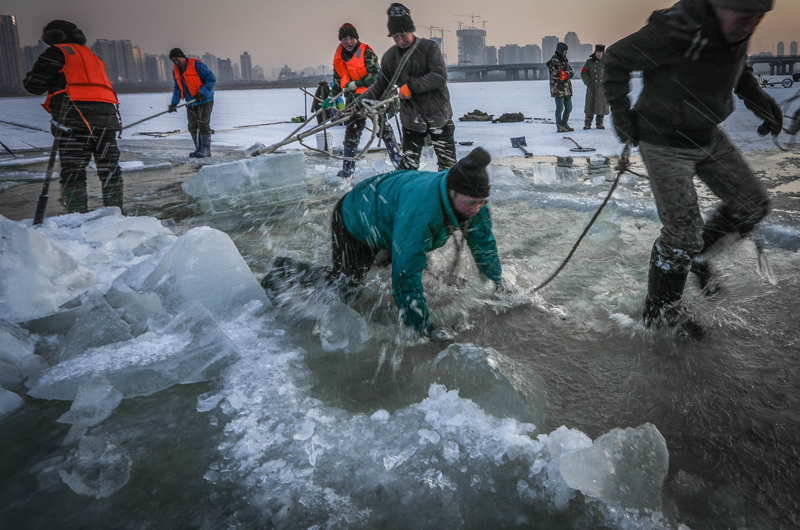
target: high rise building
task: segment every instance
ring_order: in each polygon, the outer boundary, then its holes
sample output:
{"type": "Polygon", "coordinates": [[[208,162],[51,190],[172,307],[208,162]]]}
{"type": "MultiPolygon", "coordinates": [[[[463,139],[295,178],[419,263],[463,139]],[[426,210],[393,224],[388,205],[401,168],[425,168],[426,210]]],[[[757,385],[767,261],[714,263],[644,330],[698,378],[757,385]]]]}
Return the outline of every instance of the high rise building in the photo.
{"type": "Polygon", "coordinates": [[[22,51],[20,47],[16,17],[7,15],[0,15],[0,86],[9,87],[22,88],[22,80],[24,76],[23,65],[22,51]]]}
{"type": "Polygon", "coordinates": [[[44,42],[40,39],[36,45],[32,46],[23,46],[23,53],[25,61],[25,66],[26,72],[31,70],[33,66],[38,58],[48,47],[44,42]]]}
{"type": "Polygon", "coordinates": [[[798,54],[798,45],[797,41],[792,41],[790,44],[790,55],[795,56],[799,55],[798,54]]]}
{"type": "Polygon", "coordinates": [[[593,48],[591,44],[582,44],[580,40],[575,32],[569,32],[565,35],[564,42],[568,47],[568,57],[570,61],[577,61],[575,62],[585,61],[591,55],[593,48]]]}
{"type": "Polygon", "coordinates": [[[785,54],[785,47],[784,42],[780,41],[777,44],[777,55],[780,56],[784,56],[785,54]]]}
{"type": "Polygon", "coordinates": [[[146,54],[145,61],[146,79],[150,82],[166,82],[172,80],[172,64],[167,55],[154,55],[146,54]]]}
{"type": "Polygon", "coordinates": [[[219,59],[217,65],[218,63],[219,76],[218,74],[217,79],[220,84],[229,83],[233,83],[234,77],[233,66],[231,61],[228,57],[227,59],[219,59]]]}
{"type": "Polygon", "coordinates": [[[116,81],[134,81],[138,80],[136,65],[134,60],[133,47],[131,41],[127,40],[117,40],[97,39],[91,47],[92,51],[104,62],[108,76],[112,84],[116,81]]]}
{"type": "Polygon", "coordinates": [[[217,66],[218,59],[216,56],[208,52],[207,52],[202,55],[201,60],[212,72],[215,76],[218,75],[218,64],[217,66]]]}
{"type": "Polygon", "coordinates": [[[233,63],[233,68],[234,80],[241,80],[241,71],[239,63],[233,63]]]}
{"type": "Polygon", "coordinates": [[[542,50],[538,45],[534,44],[530,44],[521,48],[520,63],[542,63],[542,50]]]}
{"type": "Polygon", "coordinates": [[[252,79],[252,65],[251,56],[245,51],[240,57],[240,63],[242,80],[248,81],[252,79]]]}
{"type": "Polygon", "coordinates": [[[459,52],[458,59],[459,64],[482,64],[484,54],[486,31],[475,27],[471,27],[457,30],[458,48],[459,52]]]}
{"type": "MultiPolygon", "coordinates": [[[[261,81],[265,80],[265,77],[263,68],[257,65],[252,68],[252,76],[253,80],[261,80],[261,81]]],[[[316,70],[312,69],[312,72],[316,70]]],[[[314,76],[314,73],[310,74],[314,76]]]]}
{"type": "Polygon", "coordinates": [[[499,48],[498,53],[498,64],[520,64],[520,47],[515,44],[508,44],[499,48]]]}
{"type": "Polygon", "coordinates": [[[558,37],[554,36],[545,36],[542,40],[542,53],[543,61],[546,62],[554,55],[556,47],[559,41],[558,37]]]}
{"type": "Polygon", "coordinates": [[[483,63],[481,64],[488,65],[495,65],[498,63],[498,59],[497,48],[494,46],[484,46],[484,52],[483,63]]]}
{"type": "Polygon", "coordinates": [[[132,54],[135,76],[133,80],[140,82],[148,81],[146,69],[146,54],[144,50],[137,46],[132,47],[132,54]]]}

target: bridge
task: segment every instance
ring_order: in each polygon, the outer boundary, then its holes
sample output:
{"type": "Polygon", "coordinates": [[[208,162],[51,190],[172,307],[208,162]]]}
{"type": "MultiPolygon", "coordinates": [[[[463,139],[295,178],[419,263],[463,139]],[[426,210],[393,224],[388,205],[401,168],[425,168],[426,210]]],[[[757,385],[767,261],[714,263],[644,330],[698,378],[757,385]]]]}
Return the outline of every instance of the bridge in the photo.
{"type": "MultiPolygon", "coordinates": [[[[535,79],[548,79],[548,69],[545,63],[520,63],[514,64],[478,65],[468,64],[451,65],[447,67],[448,74],[459,73],[464,74],[467,80],[487,80],[490,72],[504,72],[506,80],[535,79]]],[[[800,63],[800,55],[792,56],[750,56],[747,60],[748,64],[770,64],[770,75],[790,75],[794,73],[796,63],[800,63]]],[[[576,63],[571,61],[571,65],[577,74],[585,62],[576,63]]]]}

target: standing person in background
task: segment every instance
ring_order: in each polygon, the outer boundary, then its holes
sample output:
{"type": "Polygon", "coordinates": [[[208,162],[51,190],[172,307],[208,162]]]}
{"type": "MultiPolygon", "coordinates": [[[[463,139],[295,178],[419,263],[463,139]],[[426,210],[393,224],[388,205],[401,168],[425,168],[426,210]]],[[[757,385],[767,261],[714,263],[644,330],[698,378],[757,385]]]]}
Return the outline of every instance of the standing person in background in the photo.
{"type": "Polygon", "coordinates": [[[58,124],[69,129],[68,133],[52,127],[54,136],[60,135],[57,148],[61,163],[60,182],[68,213],[87,213],[88,209],[86,166],[94,155],[98,176],[102,184],[103,206],[123,207],[123,177],[118,163],[120,155],[115,136],[121,127],[118,115],[118,101],[107,75],[104,63],[85,45],[86,37],[76,25],[64,20],[53,20],[44,27],[42,39],[50,47],[41,54],[23,81],[24,88],[35,96],[48,92],[44,107],[58,124]]]}
{"type": "Polygon", "coordinates": [[[696,275],[705,294],[710,295],[718,291],[719,278],[707,259],[720,250],[718,243],[748,235],[769,212],[769,198],[765,188],[718,125],[733,112],[733,92],[763,121],[757,132],[762,135],[778,135],[782,129],[783,117],[781,106],[762,89],[746,62],[748,42],[765,13],[772,9],[773,0],[681,0],[670,8],[654,12],[645,27],[609,47],[606,54],[603,85],[612,113],[615,130],[621,141],[639,146],[663,228],[651,251],[647,294],[643,315],[644,324],[649,327],[669,327],[694,337],[702,336],[703,329],[680,304],[689,271],[696,275]],[[704,224],[693,179],[696,174],[722,202],[717,210],[704,224]],[[628,96],[632,71],[643,71],[643,89],[633,109],[628,96]]]}
{"type": "Polygon", "coordinates": [[[558,133],[574,131],[568,124],[568,120],[572,109],[572,85],[571,80],[574,76],[574,71],[567,59],[568,46],[562,42],[558,42],[554,55],[546,64],[549,69],[549,76],[551,96],[555,99],[556,108],[555,115],[558,133]]]}
{"type": "MultiPolygon", "coordinates": [[[[351,103],[360,95],[366,92],[375,81],[380,71],[377,56],[370,46],[359,41],[359,36],[355,27],[349,23],[345,23],[339,29],[338,37],[340,42],[333,59],[333,85],[321,108],[326,110],[332,107],[340,94],[344,92],[347,104],[351,103]]],[[[338,176],[344,178],[350,177],[355,169],[355,158],[361,136],[366,124],[366,117],[359,117],[348,122],[344,140],[344,156],[343,167],[338,176]]],[[[382,120],[382,138],[386,145],[389,156],[396,169],[402,163],[402,156],[391,126],[386,120],[382,120]]]]}
{"type": "Polygon", "coordinates": [[[602,88],[603,70],[603,60],[605,46],[601,44],[596,44],[594,53],[589,58],[581,70],[581,77],[587,88],[585,104],[585,121],[584,130],[591,130],[592,119],[596,114],[596,129],[605,129],[603,122],[604,116],[609,114],[610,110],[602,88]]]}
{"type": "Polygon", "coordinates": [[[451,167],[456,163],[454,129],[445,62],[439,46],[433,41],[414,36],[415,27],[408,8],[399,3],[392,3],[387,12],[389,36],[396,42],[381,58],[381,72],[374,83],[362,97],[366,99],[381,99],[398,70],[407,53],[412,54],[399,72],[394,82],[399,87],[400,113],[403,135],[403,154],[400,169],[419,169],[421,151],[429,134],[437,157],[439,172],[451,167]]]}
{"type": "Polygon", "coordinates": [[[210,150],[211,136],[210,119],[213,107],[214,89],[216,82],[216,77],[206,65],[197,59],[187,59],[183,51],[179,48],[175,48],[170,51],[169,56],[174,65],[173,73],[174,87],[172,99],[168,108],[169,112],[176,112],[178,103],[182,99],[188,102],[194,100],[186,105],[188,124],[188,128],[195,146],[195,151],[189,154],[190,157],[202,158],[211,156],[210,150]]]}

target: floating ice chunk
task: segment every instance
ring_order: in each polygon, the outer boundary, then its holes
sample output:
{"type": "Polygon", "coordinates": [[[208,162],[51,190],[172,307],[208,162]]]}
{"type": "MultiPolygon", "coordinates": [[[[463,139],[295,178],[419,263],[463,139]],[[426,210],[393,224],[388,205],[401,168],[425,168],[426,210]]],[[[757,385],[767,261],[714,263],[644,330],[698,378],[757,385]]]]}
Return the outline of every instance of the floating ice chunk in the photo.
{"type": "MultiPolygon", "coordinates": [[[[619,205],[615,202],[611,200],[605,207],[588,232],[586,236],[590,238],[597,237],[618,237],[621,233],[621,227],[619,223],[620,214],[619,209],[619,205]]],[[[588,224],[594,216],[594,212],[586,216],[584,225],[588,224]]]]}
{"type": "Polygon", "coordinates": [[[417,384],[428,386],[432,383],[439,383],[452,390],[458,390],[461,397],[470,399],[480,406],[486,413],[499,417],[512,417],[522,422],[532,423],[540,427],[544,419],[546,400],[546,393],[544,381],[530,369],[504,356],[490,348],[483,348],[468,344],[452,344],[431,361],[427,361],[416,366],[414,372],[414,379],[417,384]]]}
{"type": "Polygon", "coordinates": [[[122,447],[95,437],[84,436],[80,441],[78,448],[71,452],[70,457],[64,468],[58,472],[62,480],[77,494],[94,497],[99,499],[108,497],[128,483],[132,461],[128,452],[122,447]]]}
{"type": "Polygon", "coordinates": [[[125,291],[121,283],[136,291],[156,293],[167,310],[174,313],[200,303],[216,318],[223,319],[231,317],[252,300],[260,301],[265,308],[272,305],[228,235],[220,231],[207,227],[199,227],[191,230],[179,238],[167,249],[130,268],[116,279],[113,285],[118,291],[125,291]]]}
{"type": "Polygon", "coordinates": [[[0,318],[0,387],[8,389],[18,386],[30,377],[40,374],[47,365],[39,356],[34,354],[34,343],[28,336],[28,332],[0,318]]]}
{"type": "Polygon", "coordinates": [[[210,314],[202,306],[195,306],[176,317],[172,323],[157,333],[149,332],[129,341],[89,350],[85,353],[48,369],[38,379],[25,383],[32,388],[27,392],[30,396],[45,399],[74,400],[79,388],[94,372],[104,375],[115,388],[127,398],[152,394],[175,384],[185,384],[207,380],[216,375],[239,355],[239,349],[220,329],[210,314]]]}
{"type": "Polygon", "coordinates": [[[75,424],[79,423],[87,427],[94,426],[105,420],[120,403],[123,397],[121,393],[113,387],[105,377],[95,373],[79,387],[76,397],[69,411],[60,416],[56,421],[62,423],[75,424]]]}
{"type": "Polygon", "coordinates": [[[556,167],[550,164],[540,163],[534,163],[532,168],[533,170],[533,179],[535,185],[552,186],[557,184],[558,180],[556,171],[556,167]]]}
{"type": "Polygon", "coordinates": [[[12,322],[19,322],[37,318],[57,311],[60,305],[87,291],[95,283],[96,277],[94,273],[81,265],[36,230],[27,228],[0,215],[0,317],[12,322]]]}
{"type": "Polygon", "coordinates": [[[104,297],[109,305],[114,308],[125,323],[130,326],[130,332],[133,336],[137,336],[148,330],[151,323],[155,322],[157,327],[163,327],[162,324],[168,324],[168,314],[157,294],[151,292],[139,293],[120,283],[110,288],[104,297]]]}
{"type": "Polygon", "coordinates": [[[121,319],[119,313],[110,306],[102,295],[96,294],[86,298],[80,308],[75,324],[68,332],[60,349],[56,355],[59,362],[75,357],[90,348],[97,347],[117,342],[126,341],[132,338],[129,325],[121,319]]]}
{"type": "Polygon", "coordinates": [[[556,166],[557,186],[573,186],[583,181],[584,174],[582,168],[556,166]]]}
{"type": "Polygon", "coordinates": [[[203,166],[198,172],[183,183],[182,188],[187,195],[199,201],[203,211],[214,213],[227,211],[256,204],[268,204],[299,200],[308,195],[304,158],[303,153],[288,153],[284,154],[269,154],[230,163],[203,166]]]}
{"type": "Polygon", "coordinates": [[[0,388],[0,418],[20,408],[24,403],[23,399],[15,393],[2,388],[0,388]]]}
{"type": "Polygon", "coordinates": [[[609,165],[609,160],[603,154],[599,153],[595,153],[589,157],[589,165],[593,167],[603,167],[609,165]]]}
{"type": "Polygon", "coordinates": [[[590,448],[580,450],[561,458],[560,471],[565,481],[573,488],[578,489],[586,495],[618,503],[631,508],[658,510],[661,506],[661,491],[668,469],[668,452],[664,438],[653,424],[647,423],[635,428],[615,429],[599,437],[590,448]]]}
{"type": "Polygon", "coordinates": [[[345,304],[338,301],[334,301],[328,304],[324,313],[315,326],[315,331],[319,334],[323,349],[327,351],[341,351],[345,353],[355,353],[361,350],[364,343],[370,338],[370,331],[366,322],[359,313],[345,304]]]}

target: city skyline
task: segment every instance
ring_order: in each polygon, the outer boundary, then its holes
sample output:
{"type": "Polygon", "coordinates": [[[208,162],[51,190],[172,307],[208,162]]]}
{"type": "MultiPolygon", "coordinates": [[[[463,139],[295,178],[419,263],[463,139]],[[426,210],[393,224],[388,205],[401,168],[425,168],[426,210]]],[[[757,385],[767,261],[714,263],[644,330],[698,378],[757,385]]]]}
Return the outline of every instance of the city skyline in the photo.
{"type": "MultiPolygon", "coordinates": [[[[195,0],[189,10],[186,5],[158,0],[138,0],[134,3],[120,0],[108,0],[100,6],[92,0],[74,0],[68,4],[52,0],[5,0],[2,14],[16,16],[21,46],[36,45],[44,25],[51,20],[61,18],[70,20],[82,28],[90,43],[98,39],[129,40],[149,54],[160,55],[180,46],[187,54],[199,56],[208,53],[235,61],[247,50],[254,66],[259,65],[266,71],[288,65],[295,70],[329,64],[337,44],[337,31],[342,22],[351,22],[357,27],[362,41],[368,43],[380,55],[393,44],[386,34],[386,9],[390,3],[371,0],[353,0],[347,4],[349,12],[310,17],[311,13],[325,13],[333,4],[326,0],[308,0],[277,5],[251,0],[231,0],[223,5],[209,0],[195,0]]],[[[535,5],[528,0],[498,0],[487,13],[486,4],[475,0],[460,0],[433,4],[407,1],[420,37],[444,36],[444,53],[454,62],[458,56],[456,29],[473,25],[487,30],[486,45],[498,49],[506,45],[541,45],[543,37],[577,32],[583,42],[610,44],[644,25],[651,11],[672,6],[671,0],[571,0],[535,5]],[[565,17],[564,12],[586,15],[565,17]],[[450,31],[441,34],[430,26],[450,31]]],[[[775,52],[777,43],[783,41],[787,49],[792,41],[800,40],[796,22],[800,17],[800,2],[776,0],[775,9],[767,15],[751,41],[750,53],[775,52]]]]}

